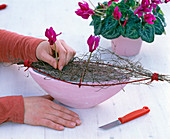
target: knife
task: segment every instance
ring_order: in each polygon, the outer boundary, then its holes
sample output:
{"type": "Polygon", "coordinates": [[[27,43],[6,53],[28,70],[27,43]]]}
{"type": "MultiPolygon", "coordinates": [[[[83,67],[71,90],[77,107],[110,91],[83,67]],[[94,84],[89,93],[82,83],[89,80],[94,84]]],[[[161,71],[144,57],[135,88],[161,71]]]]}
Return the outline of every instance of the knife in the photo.
{"type": "Polygon", "coordinates": [[[118,120],[115,121],[107,124],[100,127],[99,128],[105,129],[109,129],[114,127],[125,123],[137,118],[146,114],[151,111],[150,110],[147,106],[145,106],[141,109],[139,109],[127,114],[128,115],[122,116],[124,117],[119,117],[118,120]]]}

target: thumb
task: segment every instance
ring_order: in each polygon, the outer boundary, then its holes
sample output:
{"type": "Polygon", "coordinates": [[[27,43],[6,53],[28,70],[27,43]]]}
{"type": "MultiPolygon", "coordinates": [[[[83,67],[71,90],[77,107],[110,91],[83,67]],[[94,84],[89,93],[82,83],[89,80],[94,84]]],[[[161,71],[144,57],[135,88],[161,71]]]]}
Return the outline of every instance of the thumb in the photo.
{"type": "Polygon", "coordinates": [[[57,68],[57,64],[56,59],[52,57],[52,56],[45,52],[43,54],[42,52],[41,60],[48,63],[49,64],[56,69],[57,68]]]}
{"type": "Polygon", "coordinates": [[[49,95],[45,95],[40,97],[51,100],[54,100],[54,98],[49,95]]]}

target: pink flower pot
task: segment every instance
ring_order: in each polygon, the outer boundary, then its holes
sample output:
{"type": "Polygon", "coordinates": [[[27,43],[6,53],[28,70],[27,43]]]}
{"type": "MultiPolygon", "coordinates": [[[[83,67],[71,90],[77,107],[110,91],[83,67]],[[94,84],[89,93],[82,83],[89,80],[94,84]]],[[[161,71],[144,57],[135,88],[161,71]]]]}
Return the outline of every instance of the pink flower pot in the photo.
{"type": "Polygon", "coordinates": [[[107,87],[106,86],[103,90],[101,87],[83,86],[80,87],[77,85],[70,84],[59,80],[53,79],[49,77],[49,78],[43,75],[36,72],[31,68],[29,68],[29,71],[34,80],[50,95],[55,99],[65,105],[76,108],[88,108],[96,106],[98,104],[99,104],[108,99],[117,93],[123,88],[124,88],[125,84],[118,85],[107,87]]]}
{"type": "Polygon", "coordinates": [[[126,38],[122,36],[118,37],[118,38],[111,40],[112,49],[113,51],[114,52],[119,55],[122,56],[133,56],[137,55],[140,51],[142,43],[142,42],[141,38],[137,39],[132,39],[126,38]]]}

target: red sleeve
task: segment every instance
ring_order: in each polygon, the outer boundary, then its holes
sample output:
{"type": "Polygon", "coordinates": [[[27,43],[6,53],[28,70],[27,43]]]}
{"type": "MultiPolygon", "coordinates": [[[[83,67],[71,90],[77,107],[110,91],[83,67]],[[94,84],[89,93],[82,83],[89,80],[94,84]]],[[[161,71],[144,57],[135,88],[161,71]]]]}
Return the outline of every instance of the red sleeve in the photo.
{"type": "Polygon", "coordinates": [[[11,122],[20,123],[24,123],[24,104],[23,97],[21,96],[9,96],[5,97],[0,97],[0,123],[11,121],[11,122]]]}
{"type": "Polygon", "coordinates": [[[10,62],[17,59],[22,60],[26,60],[37,61],[36,54],[36,49],[40,42],[44,41],[44,40],[28,36],[25,36],[21,35],[11,32],[4,30],[0,30],[0,62],[10,62]]]}

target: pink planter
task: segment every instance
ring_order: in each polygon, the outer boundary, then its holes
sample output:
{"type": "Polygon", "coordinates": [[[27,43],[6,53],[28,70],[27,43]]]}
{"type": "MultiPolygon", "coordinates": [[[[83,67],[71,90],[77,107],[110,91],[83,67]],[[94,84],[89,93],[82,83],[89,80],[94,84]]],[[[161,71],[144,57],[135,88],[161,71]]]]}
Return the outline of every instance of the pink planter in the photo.
{"type": "Polygon", "coordinates": [[[61,81],[50,78],[47,77],[36,72],[31,68],[29,68],[29,71],[34,80],[48,93],[58,101],[68,106],[76,108],[89,108],[101,103],[106,100],[108,99],[117,93],[123,88],[124,88],[125,84],[112,86],[101,89],[101,87],[82,86],[80,88],[78,87],[80,86],[71,84],[61,81]],[[45,77],[47,78],[49,79],[45,79],[45,77]]]}
{"type": "Polygon", "coordinates": [[[137,55],[140,51],[142,43],[142,42],[141,38],[137,39],[132,39],[126,38],[122,36],[119,37],[115,39],[111,40],[112,50],[117,54],[121,56],[133,56],[137,55]]]}

